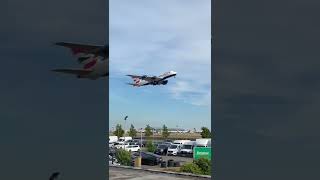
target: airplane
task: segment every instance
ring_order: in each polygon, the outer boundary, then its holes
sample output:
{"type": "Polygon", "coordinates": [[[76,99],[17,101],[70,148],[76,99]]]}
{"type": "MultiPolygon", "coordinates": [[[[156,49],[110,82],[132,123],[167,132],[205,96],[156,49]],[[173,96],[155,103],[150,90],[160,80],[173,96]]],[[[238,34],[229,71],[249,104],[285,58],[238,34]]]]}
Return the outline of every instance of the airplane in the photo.
{"type": "Polygon", "coordinates": [[[134,83],[126,83],[128,84],[137,87],[149,85],[166,85],[168,82],[168,80],[165,80],[171,77],[175,77],[177,74],[177,72],[171,71],[170,71],[158,76],[149,76],[145,75],[141,76],[137,75],[126,75],[133,79],[134,83]]]}
{"type": "Polygon", "coordinates": [[[58,42],[54,44],[60,46],[62,46],[68,48],[72,51],[72,54],[78,58],[78,63],[84,66],[83,67],[82,69],[54,69],[51,71],[77,75],[76,76],[79,78],[85,78],[93,80],[97,79],[101,77],[104,77],[109,75],[108,67],[109,55],[109,46],[107,45],[103,46],[99,45],[94,45],[82,44],[74,43],[62,42],[58,42]]]}

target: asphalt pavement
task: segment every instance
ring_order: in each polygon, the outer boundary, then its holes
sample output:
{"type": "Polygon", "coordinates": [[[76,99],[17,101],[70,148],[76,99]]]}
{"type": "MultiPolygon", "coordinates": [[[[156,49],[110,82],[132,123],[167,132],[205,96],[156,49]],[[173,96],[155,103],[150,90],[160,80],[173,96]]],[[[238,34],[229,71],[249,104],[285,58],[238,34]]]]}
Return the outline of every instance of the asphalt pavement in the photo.
{"type": "Polygon", "coordinates": [[[172,180],[176,180],[193,179],[193,180],[197,179],[201,179],[203,178],[188,176],[184,176],[172,174],[162,173],[151,172],[140,170],[126,168],[110,167],[109,168],[109,179],[114,180],[152,180],[159,179],[172,180]]]}

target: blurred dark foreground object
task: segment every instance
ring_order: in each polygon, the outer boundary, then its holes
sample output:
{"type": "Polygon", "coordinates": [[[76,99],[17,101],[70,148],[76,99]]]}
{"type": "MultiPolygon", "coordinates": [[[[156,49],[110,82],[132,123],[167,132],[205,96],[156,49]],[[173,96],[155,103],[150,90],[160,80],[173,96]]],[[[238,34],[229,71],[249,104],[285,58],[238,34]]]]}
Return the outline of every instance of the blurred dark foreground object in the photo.
{"type": "Polygon", "coordinates": [[[55,172],[50,176],[49,180],[56,180],[58,177],[60,173],[59,172],[55,172]]]}

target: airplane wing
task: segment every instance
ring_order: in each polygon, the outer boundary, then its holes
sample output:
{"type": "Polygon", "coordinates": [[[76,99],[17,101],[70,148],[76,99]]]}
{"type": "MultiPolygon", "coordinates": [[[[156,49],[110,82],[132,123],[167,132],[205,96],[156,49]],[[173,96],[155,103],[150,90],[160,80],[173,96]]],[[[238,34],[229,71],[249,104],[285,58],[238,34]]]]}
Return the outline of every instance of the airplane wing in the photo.
{"type": "Polygon", "coordinates": [[[132,78],[141,78],[143,76],[135,75],[126,75],[132,78]]]}
{"type": "Polygon", "coordinates": [[[55,69],[51,71],[65,73],[69,74],[82,75],[86,75],[92,72],[92,70],[76,69],[55,69]]]}
{"type": "Polygon", "coordinates": [[[129,76],[132,78],[137,78],[151,82],[156,81],[162,80],[162,78],[159,78],[155,76],[151,77],[144,75],[145,76],[133,75],[126,75],[129,76]]]}
{"type": "Polygon", "coordinates": [[[81,44],[74,43],[62,42],[58,42],[54,44],[56,45],[66,47],[70,49],[71,49],[72,53],[75,54],[82,53],[98,55],[102,54],[108,57],[109,57],[109,50],[108,46],[95,45],[81,44]]]}
{"type": "Polygon", "coordinates": [[[148,83],[145,84],[139,85],[132,83],[127,83],[128,85],[137,86],[145,86],[150,84],[148,83]]]}

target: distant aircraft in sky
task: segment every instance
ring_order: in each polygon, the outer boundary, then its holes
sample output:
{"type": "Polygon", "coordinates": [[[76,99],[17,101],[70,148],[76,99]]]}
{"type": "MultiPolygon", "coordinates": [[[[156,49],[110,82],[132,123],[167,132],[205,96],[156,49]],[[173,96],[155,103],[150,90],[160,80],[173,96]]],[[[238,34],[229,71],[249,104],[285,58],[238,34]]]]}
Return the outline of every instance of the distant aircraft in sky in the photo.
{"type": "Polygon", "coordinates": [[[109,54],[109,49],[108,45],[103,46],[95,45],[80,44],[63,42],[59,42],[54,44],[60,46],[70,48],[74,56],[78,57],[78,63],[84,66],[83,67],[82,69],[55,69],[51,71],[72,74],[76,75],[79,78],[86,78],[94,80],[99,78],[100,77],[108,76],[109,74],[108,68],[109,54]]]}
{"type": "Polygon", "coordinates": [[[149,76],[145,75],[141,76],[135,75],[126,75],[129,76],[133,79],[134,83],[127,83],[130,85],[138,87],[148,85],[166,85],[168,82],[168,80],[165,80],[171,77],[175,77],[177,74],[177,72],[171,71],[170,71],[158,76],[149,76]]]}

